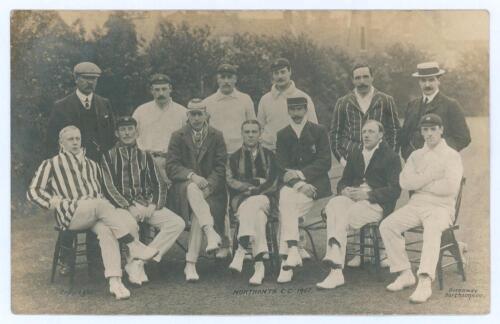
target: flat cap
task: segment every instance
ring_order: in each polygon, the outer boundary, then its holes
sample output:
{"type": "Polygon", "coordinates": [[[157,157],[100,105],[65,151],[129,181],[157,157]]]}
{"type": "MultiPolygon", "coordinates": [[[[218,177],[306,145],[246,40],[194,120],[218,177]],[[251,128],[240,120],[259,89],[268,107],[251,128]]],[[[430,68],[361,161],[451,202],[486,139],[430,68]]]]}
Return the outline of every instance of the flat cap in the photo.
{"type": "Polygon", "coordinates": [[[121,126],[126,126],[130,125],[137,126],[137,122],[133,117],[129,116],[122,116],[118,118],[116,122],[116,129],[117,129],[121,126]]]}
{"type": "Polygon", "coordinates": [[[76,75],[82,75],[98,77],[100,76],[102,72],[100,68],[95,64],[91,62],[82,62],[75,65],[73,72],[76,75]]]}
{"type": "Polygon", "coordinates": [[[219,65],[217,69],[217,73],[221,73],[236,74],[237,72],[237,68],[239,68],[235,65],[234,65],[227,63],[223,63],[219,65]]]}
{"type": "Polygon", "coordinates": [[[292,98],[287,98],[287,107],[290,108],[303,108],[307,109],[307,99],[304,97],[296,97],[292,98]]]}
{"type": "Polygon", "coordinates": [[[153,74],[150,78],[150,86],[156,84],[166,84],[164,83],[172,84],[171,80],[169,76],[165,74],[153,74]]]}
{"type": "Polygon", "coordinates": [[[202,99],[198,98],[192,98],[194,99],[190,100],[187,106],[187,110],[190,111],[206,111],[206,106],[202,99]]]}
{"type": "Polygon", "coordinates": [[[291,67],[291,65],[288,59],[284,58],[277,58],[271,65],[271,70],[273,71],[278,70],[283,68],[287,68],[290,69],[291,67]]]}
{"type": "Polygon", "coordinates": [[[425,115],[420,119],[419,126],[420,127],[426,127],[437,126],[441,126],[443,125],[441,117],[439,115],[432,113],[430,113],[425,115]]]}

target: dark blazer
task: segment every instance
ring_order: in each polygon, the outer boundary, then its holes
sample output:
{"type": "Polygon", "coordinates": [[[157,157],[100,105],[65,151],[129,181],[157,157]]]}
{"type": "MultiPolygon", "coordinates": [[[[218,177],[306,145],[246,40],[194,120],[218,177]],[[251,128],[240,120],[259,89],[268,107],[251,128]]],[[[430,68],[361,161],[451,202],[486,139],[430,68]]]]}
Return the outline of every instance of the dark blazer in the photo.
{"type": "Polygon", "coordinates": [[[401,189],[399,183],[399,175],[401,171],[401,163],[399,155],[392,150],[385,141],[382,141],[374,153],[366,170],[363,156],[361,149],[356,149],[349,157],[343,172],[342,177],[337,186],[337,191],[340,196],[343,189],[348,186],[353,187],[359,187],[365,180],[372,190],[368,193],[370,202],[379,204],[382,208],[384,212],[384,217],[392,212],[400,195],[401,189]]]}
{"type": "Polygon", "coordinates": [[[423,147],[424,141],[418,126],[420,117],[428,113],[434,113],[440,116],[443,122],[444,131],[443,136],[449,146],[458,151],[468,146],[471,141],[470,132],[465,120],[464,113],[458,101],[442,94],[440,90],[433,100],[427,105],[423,105],[423,97],[421,97],[409,102],[405,115],[405,118],[400,137],[401,151],[403,158],[406,160],[413,151],[423,147]]]}
{"type": "MultiPolygon", "coordinates": [[[[327,129],[324,126],[315,124],[307,121],[299,139],[290,125],[289,125],[277,132],[276,153],[277,162],[280,172],[279,179],[282,181],[286,169],[292,169],[299,170],[303,173],[307,183],[311,184],[316,187],[317,191],[316,199],[322,198],[332,194],[330,180],[328,174],[332,164],[330,147],[327,129]]],[[[298,181],[293,181],[284,185],[292,187],[298,181]]]]}
{"type": "Polygon", "coordinates": [[[96,112],[97,128],[98,137],[96,142],[88,137],[83,129],[83,122],[81,114],[85,108],[83,106],[75,91],[64,98],[55,102],[48,124],[47,138],[46,141],[50,156],[57,154],[59,150],[58,136],[61,129],[72,124],[82,131],[82,145],[86,150],[87,156],[95,161],[100,161],[101,155],[109,150],[115,143],[113,111],[109,100],[94,93],[92,98],[91,107],[96,112]]]}
{"type": "Polygon", "coordinates": [[[166,157],[166,167],[167,175],[173,183],[169,194],[167,198],[170,207],[175,211],[183,216],[187,220],[189,220],[189,210],[186,187],[191,181],[186,178],[191,171],[207,179],[209,186],[210,194],[207,198],[212,213],[216,220],[216,230],[221,234],[222,227],[227,205],[226,177],[226,163],[227,155],[225,143],[221,132],[209,126],[207,135],[202,145],[198,157],[196,157],[196,152],[192,137],[192,129],[187,125],[173,133],[170,140],[168,151],[166,157]],[[222,224],[217,222],[222,216],[222,224]]]}

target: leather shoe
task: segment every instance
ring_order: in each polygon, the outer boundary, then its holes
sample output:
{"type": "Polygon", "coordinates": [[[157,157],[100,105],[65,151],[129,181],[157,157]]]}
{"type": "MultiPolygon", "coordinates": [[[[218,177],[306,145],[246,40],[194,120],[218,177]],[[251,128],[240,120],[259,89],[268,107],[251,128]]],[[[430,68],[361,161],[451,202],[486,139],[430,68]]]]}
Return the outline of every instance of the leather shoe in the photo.
{"type": "Polygon", "coordinates": [[[295,246],[294,246],[289,248],[288,253],[287,259],[285,261],[283,265],[283,269],[285,270],[289,270],[294,268],[298,266],[302,266],[302,260],[297,247],[295,246]]]}
{"type": "Polygon", "coordinates": [[[212,226],[208,225],[204,227],[204,230],[207,240],[206,254],[216,250],[220,248],[221,242],[221,238],[218,233],[214,230],[212,226]]]}
{"type": "Polygon", "coordinates": [[[261,261],[257,261],[259,262],[255,262],[254,267],[254,273],[252,277],[250,278],[249,283],[251,285],[261,285],[265,275],[265,270],[264,263],[261,261]]]}
{"type": "Polygon", "coordinates": [[[187,262],[184,271],[187,283],[188,282],[195,282],[199,280],[199,276],[197,273],[196,268],[196,264],[191,262],[187,262]]]}
{"type": "Polygon", "coordinates": [[[109,289],[110,293],[114,295],[116,299],[117,300],[126,299],[130,297],[130,292],[123,284],[120,277],[111,277],[109,281],[109,289]]]}
{"type": "Polygon", "coordinates": [[[126,273],[127,273],[129,282],[136,285],[142,285],[142,281],[139,272],[139,267],[138,260],[132,260],[132,261],[126,264],[124,268],[126,273]]]}
{"type": "Polygon", "coordinates": [[[427,301],[431,296],[432,295],[431,280],[428,276],[423,277],[419,275],[419,278],[417,286],[415,290],[411,296],[409,298],[410,302],[415,303],[423,303],[427,301]]]}
{"type": "Polygon", "coordinates": [[[317,287],[321,289],[333,289],[344,284],[345,283],[343,274],[341,269],[332,269],[327,277],[321,282],[316,284],[317,287]]]}
{"type": "Polygon", "coordinates": [[[242,270],[244,259],[246,252],[242,247],[238,247],[238,248],[235,253],[234,257],[230,265],[229,266],[230,269],[237,272],[241,272],[242,270]]]}
{"type": "Polygon", "coordinates": [[[406,288],[414,285],[416,281],[415,277],[412,272],[412,271],[408,269],[401,272],[394,282],[393,282],[386,287],[387,290],[390,291],[394,292],[402,290],[406,288]]]}
{"type": "Polygon", "coordinates": [[[158,249],[152,248],[150,247],[145,245],[139,241],[138,240],[134,240],[128,244],[130,258],[135,259],[139,259],[145,261],[149,260],[156,256],[159,252],[158,249]]]}
{"type": "Polygon", "coordinates": [[[277,282],[280,283],[286,283],[291,282],[293,275],[293,270],[285,270],[283,266],[280,271],[280,273],[277,279],[277,282]]]}

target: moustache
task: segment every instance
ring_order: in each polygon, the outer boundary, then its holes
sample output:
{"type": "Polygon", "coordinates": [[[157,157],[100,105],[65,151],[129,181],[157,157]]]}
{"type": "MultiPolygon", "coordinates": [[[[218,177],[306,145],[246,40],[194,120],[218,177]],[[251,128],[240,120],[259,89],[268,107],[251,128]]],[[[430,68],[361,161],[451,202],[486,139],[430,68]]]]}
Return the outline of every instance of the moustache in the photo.
{"type": "Polygon", "coordinates": [[[433,90],[433,88],[431,87],[424,87],[424,90],[431,91],[429,90],[433,90]]]}
{"type": "Polygon", "coordinates": [[[166,97],[162,95],[158,96],[158,99],[166,99],[166,97]]]}
{"type": "Polygon", "coordinates": [[[364,84],[361,84],[356,87],[359,89],[363,89],[368,88],[368,85],[364,84]]]}

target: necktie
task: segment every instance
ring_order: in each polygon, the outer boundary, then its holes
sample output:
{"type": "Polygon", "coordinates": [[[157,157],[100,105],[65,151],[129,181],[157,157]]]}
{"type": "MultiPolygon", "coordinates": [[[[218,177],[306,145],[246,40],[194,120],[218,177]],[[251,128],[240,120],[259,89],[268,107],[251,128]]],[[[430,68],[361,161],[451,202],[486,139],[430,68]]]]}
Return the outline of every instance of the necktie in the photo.
{"type": "Polygon", "coordinates": [[[424,97],[424,105],[428,104],[429,100],[428,97],[424,97]]]}
{"type": "Polygon", "coordinates": [[[85,102],[85,107],[86,109],[90,108],[89,100],[88,97],[86,97],[85,102]]]}

